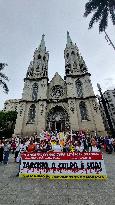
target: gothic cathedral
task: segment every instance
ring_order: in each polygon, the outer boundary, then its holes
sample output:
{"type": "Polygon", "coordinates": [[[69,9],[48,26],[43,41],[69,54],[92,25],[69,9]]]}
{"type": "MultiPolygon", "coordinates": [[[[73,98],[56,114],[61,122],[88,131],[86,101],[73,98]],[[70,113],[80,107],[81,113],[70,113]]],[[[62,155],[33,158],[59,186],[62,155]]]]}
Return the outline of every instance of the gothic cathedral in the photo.
{"type": "Polygon", "coordinates": [[[25,136],[26,135],[30,136],[35,132],[40,133],[41,129],[48,130],[53,130],[64,131],[72,129],[76,131],[81,130],[89,131],[93,134],[96,130],[99,134],[103,134],[105,129],[102,120],[96,99],[96,97],[94,94],[90,78],[91,74],[89,73],[86,65],[83,58],[80,54],[77,46],[72,41],[70,37],[69,32],[67,32],[67,42],[66,47],[64,51],[65,67],[65,75],[64,79],[56,72],[54,76],[49,83],[48,76],[48,66],[49,54],[45,46],[44,35],[42,35],[42,39],[40,44],[38,48],[34,51],[33,61],[31,61],[27,71],[26,77],[24,80],[24,87],[22,97],[22,99],[16,100],[9,100],[5,102],[5,106],[4,110],[8,111],[11,110],[16,110],[18,114],[17,113],[17,118],[14,133],[17,135],[25,136]]]}

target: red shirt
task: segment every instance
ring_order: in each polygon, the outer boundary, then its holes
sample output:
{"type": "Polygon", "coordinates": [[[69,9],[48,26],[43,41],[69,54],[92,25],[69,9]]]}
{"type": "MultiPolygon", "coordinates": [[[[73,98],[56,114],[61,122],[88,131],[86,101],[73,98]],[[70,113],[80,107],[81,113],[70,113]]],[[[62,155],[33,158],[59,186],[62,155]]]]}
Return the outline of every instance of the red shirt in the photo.
{"type": "Polygon", "coordinates": [[[28,146],[27,151],[30,152],[36,151],[35,150],[35,144],[31,144],[29,145],[28,146]]]}

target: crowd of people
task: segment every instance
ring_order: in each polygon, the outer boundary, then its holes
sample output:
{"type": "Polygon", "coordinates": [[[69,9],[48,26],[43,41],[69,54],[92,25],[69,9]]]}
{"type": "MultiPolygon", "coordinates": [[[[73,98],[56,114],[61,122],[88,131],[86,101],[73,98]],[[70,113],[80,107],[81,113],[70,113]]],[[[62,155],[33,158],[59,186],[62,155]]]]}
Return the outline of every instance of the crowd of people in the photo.
{"type": "Polygon", "coordinates": [[[26,136],[26,137],[13,136],[12,139],[8,140],[4,139],[0,140],[0,163],[6,164],[8,163],[9,153],[12,152],[12,154],[15,154],[15,162],[19,162],[20,158],[20,153],[23,152],[73,152],[96,152],[100,151],[102,147],[104,148],[106,152],[110,154],[114,151],[115,153],[115,139],[112,138],[108,136],[104,137],[100,136],[90,136],[89,134],[85,134],[83,131],[77,132],[57,132],[57,130],[54,132],[50,131],[50,132],[41,130],[43,131],[38,135],[35,133],[30,137],[26,136]]]}

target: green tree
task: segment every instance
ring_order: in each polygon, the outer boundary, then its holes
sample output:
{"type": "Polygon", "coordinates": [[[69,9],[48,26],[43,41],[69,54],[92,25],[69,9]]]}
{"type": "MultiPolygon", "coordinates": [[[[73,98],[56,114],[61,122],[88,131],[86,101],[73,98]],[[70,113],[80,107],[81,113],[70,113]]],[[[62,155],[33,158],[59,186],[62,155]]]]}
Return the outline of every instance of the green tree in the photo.
{"type": "Polygon", "coordinates": [[[11,137],[14,131],[16,120],[17,116],[17,112],[15,111],[7,111],[9,112],[0,111],[0,137],[4,137],[8,138],[11,137]]]}
{"type": "Polygon", "coordinates": [[[92,28],[92,27],[94,23],[99,21],[99,32],[101,32],[105,31],[108,25],[108,19],[109,15],[113,24],[114,26],[115,24],[115,0],[89,0],[85,5],[85,10],[84,17],[86,17],[93,12],[94,12],[93,16],[90,21],[89,25],[89,29],[92,28]]]}
{"type": "Polygon", "coordinates": [[[8,77],[3,73],[1,72],[7,64],[3,63],[0,63],[0,85],[4,86],[3,87],[4,92],[6,93],[10,92],[9,91],[8,87],[5,81],[8,81],[8,77]]]}

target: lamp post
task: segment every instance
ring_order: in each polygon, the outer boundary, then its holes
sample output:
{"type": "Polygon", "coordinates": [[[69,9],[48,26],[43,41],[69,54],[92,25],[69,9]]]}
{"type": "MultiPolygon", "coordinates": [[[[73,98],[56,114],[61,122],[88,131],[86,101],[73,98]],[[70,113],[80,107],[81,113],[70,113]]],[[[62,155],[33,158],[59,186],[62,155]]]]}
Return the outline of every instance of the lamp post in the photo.
{"type": "Polygon", "coordinates": [[[114,137],[115,132],[114,134],[114,132],[113,125],[111,120],[110,115],[108,111],[108,109],[105,98],[104,98],[101,87],[100,88],[100,84],[97,84],[98,90],[100,94],[101,100],[105,113],[108,123],[109,127],[113,137],[114,137]]]}

